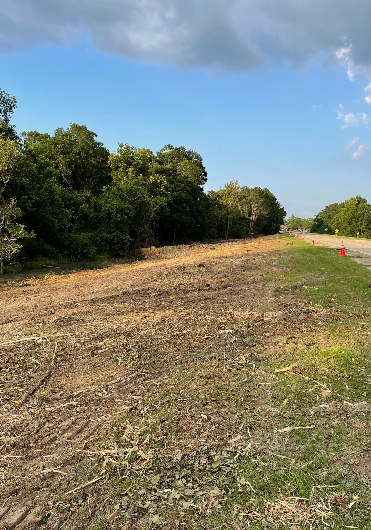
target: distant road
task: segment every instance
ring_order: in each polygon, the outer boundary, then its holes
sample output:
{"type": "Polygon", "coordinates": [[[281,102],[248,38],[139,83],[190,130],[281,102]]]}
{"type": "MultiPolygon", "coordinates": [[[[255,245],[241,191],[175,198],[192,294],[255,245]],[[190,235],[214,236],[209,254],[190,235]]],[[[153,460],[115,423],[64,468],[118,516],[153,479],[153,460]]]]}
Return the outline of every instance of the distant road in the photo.
{"type": "Polygon", "coordinates": [[[342,240],[346,249],[363,253],[371,256],[371,240],[359,239],[348,238],[340,236],[329,236],[321,234],[310,233],[306,233],[294,232],[300,237],[304,236],[305,240],[313,240],[318,243],[331,247],[336,248],[340,248],[342,240]]]}

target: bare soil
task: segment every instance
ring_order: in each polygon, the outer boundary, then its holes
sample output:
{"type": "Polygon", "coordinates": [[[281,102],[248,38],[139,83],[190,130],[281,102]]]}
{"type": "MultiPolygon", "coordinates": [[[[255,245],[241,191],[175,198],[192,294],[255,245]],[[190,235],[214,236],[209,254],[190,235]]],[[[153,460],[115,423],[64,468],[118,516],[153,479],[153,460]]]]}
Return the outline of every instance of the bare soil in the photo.
{"type": "MultiPolygon", "coordinates": [[[[288,290],[275,290],[270,282],[256,280],[276,270],[274,249],[285,247],[276,237],[262,239],[176,247],[146,249],[143,261],[96,271],[81,272],[40,280],[31,280],[0,292],[0,367],[0,528],[90,528],[97,510],[101,510],[107,521],[115,521],[115,508],[106,492],[104,500],[100,484],[103,474],[89,475],[88,465],[85,478],[81,471],[91,455],[101,449],[122,416],[130,410],[143,418],[153,413],[152,402],[174,403],[167,426],[176,425],[176,431],[167,449],[169,455],[180,449],[183,454],[190,454],[206,443],[215,451],[228,445],[243,451],[250,441],[228,403],[218,402],[218,409],[197,390],[212,378],[214,384],[235,384],[226,382],[232,363],[258,363],[267,349],[277,352],[302,329],[310,327],[317,331],[326,320],[328,313],[308,306],[288,290]],[[90,487],[95,494],[88,516],[71,509],[71,499],[77,491],[90,487]],[[63,502],[69,505],[69,513],[56,509],[63,502]],[[246,324],[244,333],[238,328],[242,319],[246,324]]],[[[110,455],[103,452],[102,474],[110,462],[110,455]]],[[[127,528],[139,528],[133,518],[127,528]]]]}

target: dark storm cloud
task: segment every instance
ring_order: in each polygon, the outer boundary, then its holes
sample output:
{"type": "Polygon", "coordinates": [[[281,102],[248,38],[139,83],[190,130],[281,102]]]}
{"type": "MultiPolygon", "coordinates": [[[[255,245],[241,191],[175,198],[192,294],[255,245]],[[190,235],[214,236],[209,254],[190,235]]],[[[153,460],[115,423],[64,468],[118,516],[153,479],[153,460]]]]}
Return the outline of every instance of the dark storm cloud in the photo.
{"type": "Polygon", "coordinates": [[[371,17],[371,2],[367,0],[280,0],[35,0],[0,0],[0,53],[9,53],[54,44],[64,46],[78,41],[82,35],[87,36],[98,49],[130,59],[158,64],[172,64],[182,68],[204,68],[211,71],[248,71],[289,60],[297,67],[302,67],[323,52],[332,57],[339,48],[348,48],[356,71],[371,71],[371,33],[368,28],[371,17]]]}

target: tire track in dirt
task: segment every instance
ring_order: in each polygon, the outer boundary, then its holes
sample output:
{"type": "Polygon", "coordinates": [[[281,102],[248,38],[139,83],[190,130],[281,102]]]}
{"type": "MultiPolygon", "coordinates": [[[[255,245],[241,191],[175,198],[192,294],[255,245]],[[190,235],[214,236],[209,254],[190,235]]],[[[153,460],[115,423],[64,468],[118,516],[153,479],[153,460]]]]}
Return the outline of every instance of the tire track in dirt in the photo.
{"type": "Polygon", "coordinates": [[[150,260],[115,270],[76,273],[55,279],[33,281],[24,294],[20,288],[0,292],[0,303],[6,308],[0,321],[2,340],[0,344],[2,377],[1,385],[0,476],[0,528],[58,528],[64,521],[50,513],[50,501],[79,486],[76,470],[79,464],[103,440],[111,424],[123,411],[141,407],[141,402],[151,386],[169,370],[180,346],[183,350],[206,343],[215,332],[216,323],[225,317],[226,310],[246,309],[246,301],[255,309],[264,297],[274,301],[274,292],[263,292],[260,284],[259,293],[240,279],[242,265],[251,279],[260,274],[259,267],[266,259],[264,252],[277,248],[278,242],[271,237],[258,243],[249,241],[187,247],[174,258],[170,249],[154,249],[155,261],[150,260]],[[20,400],[42,379],[55,356],[53,372],[23,404],[20,400]]]}

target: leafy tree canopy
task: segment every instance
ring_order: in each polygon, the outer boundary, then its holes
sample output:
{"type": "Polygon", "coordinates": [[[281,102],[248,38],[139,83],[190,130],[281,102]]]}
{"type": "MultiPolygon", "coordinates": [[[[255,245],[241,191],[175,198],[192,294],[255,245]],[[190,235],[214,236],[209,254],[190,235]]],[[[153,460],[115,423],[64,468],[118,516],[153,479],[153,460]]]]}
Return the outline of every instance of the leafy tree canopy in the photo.
{"type": "Polygon", "coordinates": [[[344,205],[344,203],[332,203],[326,207],[315,216],[311,229],[312,232],[323,233],[328,233],[333,234],[332,223],[335,216],[339,213],[341,209],[344,205]]]}
{"type": "Polygon", "coordinates": [[[311,230],[312,225],[314,220],[311,218],[302,218],[291,215],[290,218],[289,218],[285,220],[285,224],[289,229],[294,230],[311,230]]]}
{"type": "Polygon", "coordinates": [[[102,144],[96,140],[97,134],[88,130],[86,126],[73,123],[68,129],[58,128],[52,137],[47,134],[41,134],[34,131],[23,134],[26,149],[35,151],[36,156],[43,156],[52,162],[58,173],[59,183],[64,187],[73,189],[77,191],[87,190],[95,192],[100,190],[112,180],[108,164],[109,152],[102,144]]]}
{"type": "Polygon", "coordinates": [[[346,236],[369,235],[371,234],[371,206],[367,201],[367,200],[359,196],[351,198],[343,203],[343,206],[333,218],[331,226],[333,230],[338,229],[340,233],[346,236]]]}
{"type": "Polygon", "coordinates": [[[18,135],[15,130],[15,126],[10,124],[10,120],[13,113],[17,106],[17,102],[15,97],[10,95],[6,92],[0,89],[0,137],[6,139],[15,141],[19,141],[18,135]]]}
{"type": "Polygon", "coordinates": [[[72,123],[67,129],[57,128],[53,135],[31,131],[22,133],[22,142],[17,136],[11,122],[11,117],[16,107],[16,99],[0,89],[0,191],[3,208],[8,204],[8,231],[16,248],[21,235],[14,214],[21,215],[26,229],[36,231],[36,238],[25,240],[21,253],[21,261],[43,256],[75,259],[90,258],[101,252],[117,256],[131,256],[139,247],[154,244],[173,244],[218,237],[244,237],[253,233],[271,233],[278,230],[284,211],[268,189],[241,187],[237,181],[228,182],[220,191],[205,193],[204,186],[207,181],[207,173],[201,155],[182,146],[166,145],[157,152],[120,143],[115,153],[110,153],[97,138],[97,134],[83,125],[72,123]],[[9,231],[12,225],[13,235],[9,231]]]}
{"type": "Polygon", "coordinates": [[[22,153],[20,152],[18,144],[14,141],[3,138],[0,134],[0,186],[6,184],[10,179],[14,177],[19,166],[22,157],[22,153]]]}

